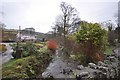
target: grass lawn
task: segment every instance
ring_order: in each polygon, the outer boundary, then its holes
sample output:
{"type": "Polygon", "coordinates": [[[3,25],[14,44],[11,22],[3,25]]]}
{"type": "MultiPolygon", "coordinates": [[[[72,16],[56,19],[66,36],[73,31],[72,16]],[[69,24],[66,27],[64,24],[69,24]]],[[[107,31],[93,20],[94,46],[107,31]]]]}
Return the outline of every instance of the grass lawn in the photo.
{"type": "Polygon", "coordinates": [[[0,44],[0,52],[5,53],[3,52],[7,51],[6,45],[4,44],[0,44]]]}

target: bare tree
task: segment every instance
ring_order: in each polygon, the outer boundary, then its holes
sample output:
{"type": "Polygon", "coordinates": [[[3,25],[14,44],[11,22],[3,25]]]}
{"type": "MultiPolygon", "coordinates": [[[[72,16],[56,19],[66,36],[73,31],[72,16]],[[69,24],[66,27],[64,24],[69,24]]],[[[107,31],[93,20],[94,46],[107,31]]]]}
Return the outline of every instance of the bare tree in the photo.
{"type": "Polygon", "coordinates": [[[80,26],[80,18],[79,18],[77,10],[69,4],[65,2],[61,2],[60,6],[61,12],[61,14],[56,17],[56,21],[54,25],[53,29],[57,34],[58,35],[60,36],[56,38],[59,44],[63,46],[64,47],[63,52],[66,56],[68,53],[68,49],[66,47],[68,41],[66,37],[66,35],[70,34],[76,31],[77,31],[80,26]]]}
{"type": "Polygon", "coordinates": [[[58,32],[60,35],[63,34],[65,38],[65,35],[71,33],[75,31],[79,28],[80,24],[80,18],[79,18],[77,10],[70,5],[70,4],[63,2],[61,2],[60,6],[62,13],[61,15],[57,16],[55,24],[55,28],[56,27],[58,32]]]}

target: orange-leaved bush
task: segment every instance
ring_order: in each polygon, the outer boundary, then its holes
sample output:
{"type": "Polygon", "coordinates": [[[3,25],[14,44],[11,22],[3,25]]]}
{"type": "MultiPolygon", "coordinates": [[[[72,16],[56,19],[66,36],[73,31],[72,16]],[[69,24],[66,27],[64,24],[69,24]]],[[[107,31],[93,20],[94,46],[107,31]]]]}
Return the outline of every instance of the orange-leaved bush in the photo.
{"type": "Polygon", "coordinates": [[[47,48],[51,50],[56,50],[57,46],[57,45],[56,41],[51,39],[52,40],[48,40],[47,43],[47,48]]]}

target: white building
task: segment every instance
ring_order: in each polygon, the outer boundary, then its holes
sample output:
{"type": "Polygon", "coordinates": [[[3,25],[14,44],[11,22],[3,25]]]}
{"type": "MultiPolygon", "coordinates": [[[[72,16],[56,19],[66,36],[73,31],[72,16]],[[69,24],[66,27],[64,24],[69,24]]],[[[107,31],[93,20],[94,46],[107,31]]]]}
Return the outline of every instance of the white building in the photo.
{"type": "Polygon", "coordinates": [[[17,40],[22,40],[20,41],[29,40],[36,40],[38,38],[35,38],[35,34],[33,33],[35,33],[35,29],[33,28],[27,28],[21,31],[20,33],[19,31],[17,35],[16,36],[17,40]]]}

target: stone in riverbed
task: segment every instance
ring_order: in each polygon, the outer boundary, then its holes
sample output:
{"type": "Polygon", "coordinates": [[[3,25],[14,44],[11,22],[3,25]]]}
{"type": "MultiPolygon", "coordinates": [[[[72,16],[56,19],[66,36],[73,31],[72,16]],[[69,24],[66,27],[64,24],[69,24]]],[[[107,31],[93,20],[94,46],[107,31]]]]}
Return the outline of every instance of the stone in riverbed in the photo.
{"type": "Polygon", "coordinates": [[[77,78],[82,79],[80,78],[85,78],[89,77],[90,73],[89,75],[89,72],[83,70],[79,70],[75,69],[74,71],[73,69],[73,73],[76,77],[77,78]]]}
{"type": "Polygon", "coordinates": [[[99,75],[100,71],[95,71],[93,72],[94,78],[99,78],[99,75]]]}
{"type": "Polygon", "coordinates": [[[85,77],[89,75],[89,73],[87,72],[82,72],[78,75],[81,77],[85,77]]]}
{"type": "Polygon", "coordinates": [[[93,69],[96,69],[97,67],[97,65],[93,63],[89,63],[88,66],[93,69]]]}
{"type": "Polygon", "coordinates": [[[118,74],[115,74],[115,70],[111,69],[110,72],[110,77],[112,78],[116,77],[114,76],[118,74]]]}
{"type": "Polygon", "coordinates": [[[112,62],[115,62],[115,57],[113,56],[109,56],[111,57],[106,58],[112,62]]]}
{"type": "Polygon", "coordinates": [[[78,64],[77,69],[80,70],[84,69],[84,66],[83,65],[79,65],[78,64]]]}
{"type": "Polygon", "coordinates": [[[105,64],[101,61],[99,61],[98,64],[98,66],[104,65],[105,64]]]}
{"type": "Polygon", "coordinates": [[[112,56],[117,57],[117,54],[114,53],[109,56],[112,56]]]}
{"type": "Polygon", "coordinates": [[[95,77],[99,80],[99,79],[102,80],[99,78],[107,78],[107,74],[102,72],[100,72],[96,74],[98,75],[95,77]]]}
{"type": "MultiPolygon", "coordinates": [[[[112,64],[110,60],[104,60],[104,63],[109,65],[112,64]]],[[[107,66],[106,65],[106,67],[107,67],[107,66]]]]}
{"type": "Polygon", "coordinates": [[[42,72],[42,77],[47,78],[47,77],[51,77],[52,76],[50,72],[44,72],[43,74],[42,72]]]}
{"type": "Polygon", "coordinates": [[[97,69],[101,70],[103,72],[107,72],[108,70],[108,68],[103,66],[98,66],[97,69]]]}
{"type": "Polygon", "coordinates": [[[72,70],[72,69],[68,67],[68,68],[63,69],[62,73],[64,74],[68,74],[73,71],[72,70]]]}
{"type": "Polygon", "coordinates": [[[107,67],[108,65],[101,61],[99,61],[98,64],[98,66],[103,66],[107,67]]]}

